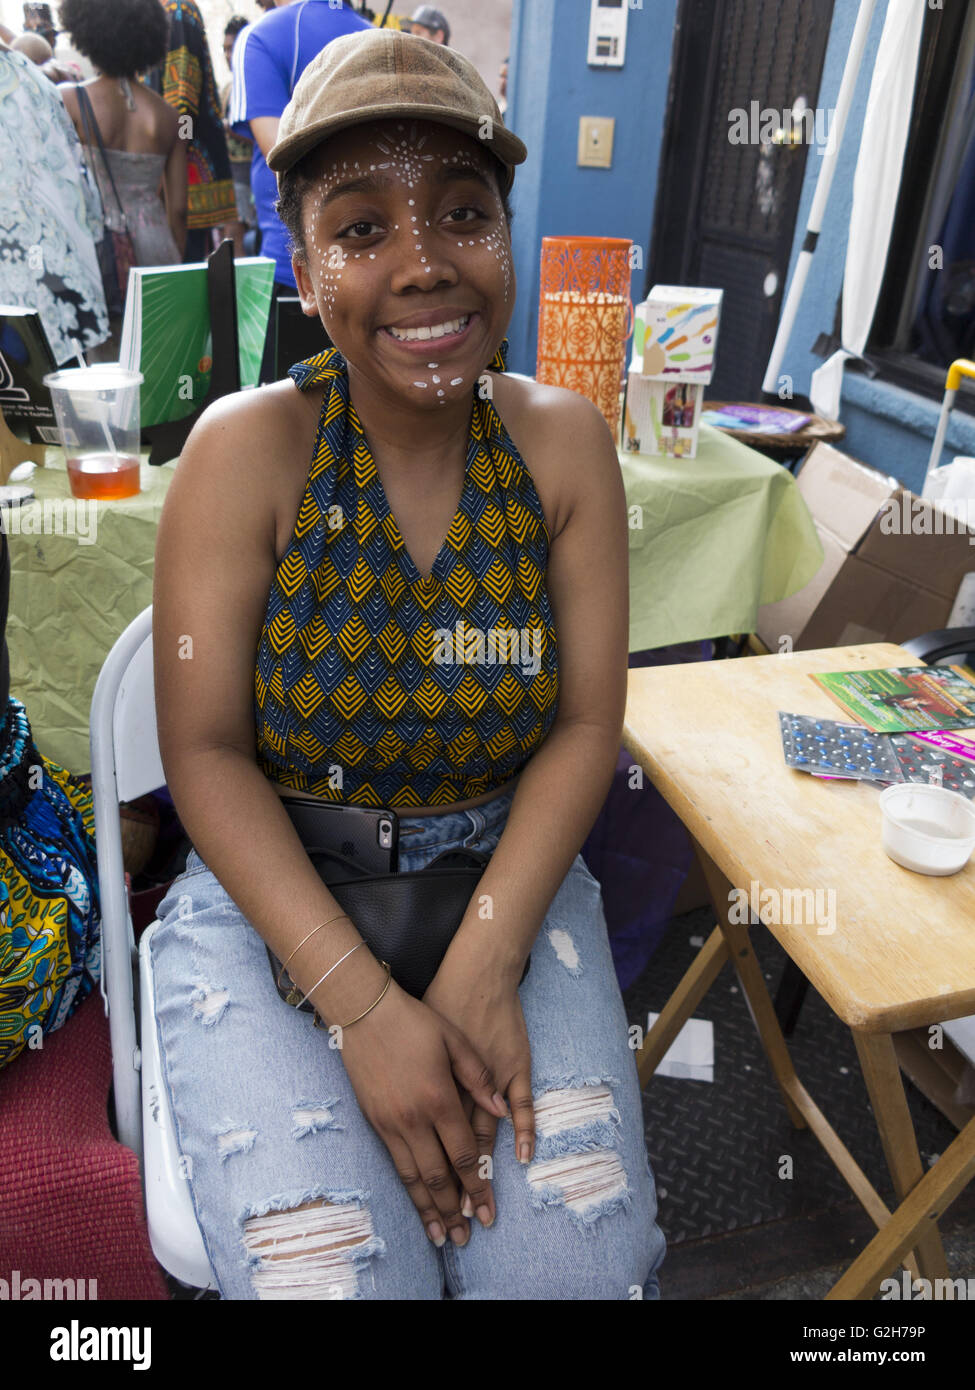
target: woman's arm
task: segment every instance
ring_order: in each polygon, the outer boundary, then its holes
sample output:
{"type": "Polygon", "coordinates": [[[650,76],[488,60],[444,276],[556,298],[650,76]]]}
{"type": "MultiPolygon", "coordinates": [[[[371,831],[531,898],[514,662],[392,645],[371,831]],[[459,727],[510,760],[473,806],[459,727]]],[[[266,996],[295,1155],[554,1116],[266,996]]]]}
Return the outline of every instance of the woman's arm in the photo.
{"type": "Polygon", "coordinates": [[[65,109],[75,129],[79,141],[83,143],[84,135],[80,117],[80,106],[77,94],[77,88],[79,84],[68,81],[58,83],[58,91],[61,96],[65,109]]]}
{"type": "Polygon", "coordinates": [[[254,139],[258,145],[265,159],[276,142],[280,121],[279,117],[259,117],[250,121],[250,126],[254,139]]]}
{"type": "MultiPolygon", "coordinates": [[[[315,982],[362,938],[318,877],[277,794],[257,764],[253,699],[258,641],[275,568],[275,498],[287,495],[297,391],[290,382],[221,399],[206,411],[187,441],[160,520],[154,578],[153,647],[159,745],[166,777],[179,816],[197,851],[248,920],[283,962],[317,925],[337,918],[308,940],[289,965],[289,973],[329,1022],[352,1020],[378,998],[387,976],[367,947],[360,947],[318,989],[315,982]]],[[[494,1209],[489,1184],[477,1173],[475,1145],[452,1074],[491,1112],[504,1113],[504,1104],[493,1101],[494,1081],[461,1032],[393,984],[378,1007],[339,1037],[343,1059],[365,1114],[386,1144],[433,1240],[446,1228],[468,1238],[450,1165],[477,1204],[494,1209]]]]}
{"type": "MultiPolygon", "coordinates": [[[[238,395],[221,400],[206,412],[187,442],[166,501],[158,532],[154,584],[154,666],[159,742],[168,783],[182,821],[198,852],[282,960],[307,930],[342,911],[315,874],[278,797],[256,762],[253,701],[257,643],[275,567],[272,487],[276,472],[270,461],[263,481],[255,474],[254,461],[263,447],[268,462],[281,450],[274,428],[280,404],[238,395]]],[[[362,999],[368,1004],[371,984],[382,981],[382,971],[352,958],[339,986],[337,977],[315,997],[329,1017],[353,1017],[344,1010],[362,999]]],[[[335,958],[359,938],[342,921],[318,935],[302,955],[335,958]]]]}
{"type": "Polygon", "coordinates": [[[104,212],[98,187],[92,171],[90,154],[82,144],[80,127],[80,110],[77,93],[78,84],[71,83],[58,85],[65,111],[64,125],[66,137],[76,166],[85,206],[85,219],[93,241],[97,245],[104,232],[104,212]]]}
{"type": "Polygon", "coordinates": [[[188,195],[186,142],[178,135],[178,121],[174,118],[174,137],[165,166],[163,184],[167,216],[173,237],[181,256],[184,255],[187,235],[187,215],[188,195]]]}
{"type": "Polygon", "coordinates": [[[619,750],[626,696],[629,618],[628,539],[625,496],[617,453],[600,411],[583,397],[566,391],[560,403],[545,406],[559,417],[538,432],[559,462],[566,490],[566,516],[550,547],[547,583],[558,639],[560,693],[557,716],[549,735],[521,772],[506,825],[478,891],[491,895],[494,920],[480,920],[473,904],[448,953],[476,954],[506,979],[519,980],[530,948],[557,890],[591,828],[609,790],[619,750]]]}
{"type": "MultiPolygon", "coordinates": [[[[560,528],[550,543],[547,583],[558,639],[560,693],[557,717],[549,734],[520,775],[505,828],[463,921],[424,1000],[458,1025],[484,1055],[511,1107],[519,1157],[532,1157],[534,1128],[527,1040],[516,993],[526,960],[551,903],[606,798],[618,756],[626,696],[628,639],[628,536],[625,497],[616,449],[601,413],[584,397],[565,391],[536,411],[534,424],[563,486],[560,528]],[[482,915],[484,901],[490,902],[490,915],[482,915]]],[[[474,1127],[484,1153],[493,1143],[494,1122],[475,1112],[474,1127]]]]}

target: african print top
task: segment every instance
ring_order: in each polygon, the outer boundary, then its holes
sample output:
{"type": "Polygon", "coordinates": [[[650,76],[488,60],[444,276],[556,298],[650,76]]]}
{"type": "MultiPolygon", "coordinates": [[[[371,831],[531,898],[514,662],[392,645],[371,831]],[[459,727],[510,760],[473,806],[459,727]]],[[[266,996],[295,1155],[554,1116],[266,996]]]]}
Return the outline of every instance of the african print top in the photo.
{"type": "Polygon", "coordinates": [[[226,138],[203,19],[194,0],[164,0],[163,6],[169,17],[169,37],[164,62],[146,75],[146,83],[159,93],[178,113],[191,119],[190,138],[187,150],[188,203],[187,224],[189,230],[209,229],[237,219],[237,212],[226,138]]]}
{"type": "MultiPolygon", "coordinates": [[[[421,577],[403,541],[350,395],[346,362],[334,348],[290,369],[298,389],[325,388],[312,463],[291,541],[275,573],[257,651],[255,710],[258,761],[267,776],[286,786],[342,803],[389,808],[451,804],[499,787],[518,772],[546,737],[556,717],[559,689],[557,636],[545,582],[550,538],[534,482],[490,400],[475,385],[465,476],[460,503],[429,575],[421,577]]],[[[506,341],[490,364],[492,371],[505,371],[506,341]]]]}

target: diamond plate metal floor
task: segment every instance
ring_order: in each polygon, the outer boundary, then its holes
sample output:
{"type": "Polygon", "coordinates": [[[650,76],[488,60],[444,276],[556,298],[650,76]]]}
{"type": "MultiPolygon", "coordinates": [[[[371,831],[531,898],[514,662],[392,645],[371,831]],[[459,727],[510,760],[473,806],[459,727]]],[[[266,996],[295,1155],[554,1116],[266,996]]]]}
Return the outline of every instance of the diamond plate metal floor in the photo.
{"type": "MultiPolygon", "coordinates": [[[[836,1264],[845,1268],[875,1230],[813,1134],[793,1129],[767,1063],[735,973],[729,961],[694,1014],[715,1024],[714,1083],[654,1077],[644,1092],[645,1133],[658,1191],[659,1221],[670,1247],[660,1278],[664,1298],[722,1297],[789,1276],[796,1277],[836,1264]],[[779,1177],[785,1155],[792,1157],[792,1178],[779,1177]]],[[[852,1038],[815,991],[810,987],[789,1046],[798,1075],[889,1206],[896,1203],[852,1038]]],[[[659,1012],[715,924],[712,911],[704,907],[673,921],[645,973],[624,995],[629,1021],[645,1027],[647,1011],[659,1012]]],[[[908,1081],[906,1091],[923,1163],[934,1162],[957,1131],[908,1081]]],[[[752,944],[773,997],[786,957],[766,928],[752,926],[752,944]]],[[[975,1233],[975,1194],[964,1193],[942,1224],[943,1235],[975,1233]]],[[[974,1244],[961,1243],[962,1268],[949,1257],[953,1276],[975,1276],[974,1244]]],[[[780,1291],[756,1296],[788,1297],[780,1291]]]]}

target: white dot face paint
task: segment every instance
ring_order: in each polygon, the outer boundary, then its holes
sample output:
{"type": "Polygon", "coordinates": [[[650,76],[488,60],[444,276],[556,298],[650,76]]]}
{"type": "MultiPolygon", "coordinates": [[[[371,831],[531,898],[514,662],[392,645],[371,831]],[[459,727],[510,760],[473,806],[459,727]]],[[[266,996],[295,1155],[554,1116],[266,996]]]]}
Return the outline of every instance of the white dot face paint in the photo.
{"type": "MultiPolygon", "coordinates": [[[[363,163],[338,159],[322,170],[320,198],[324,199],[333,188],[355,176],[355,171],[379,172],[414,191],[436,168],[451,164],[472,164],[486,169],[487,157],[461,147],[450,153],[428,148],[431,140],[428,126],[418,131],[416,122],[383,123],[367,140],[376,162],[363,163]]],[[[340,244],[321,245],[313,216],[305,222],[306,244],[319,262],[319,306],[327,325],[343,298],[343,271],[353,262],[381,263],[385,240],[376,249],[365,252],[346,251],[340,244]]],[[[509,241],[504,226],[503,202],[496,189],[481,191],[477,202],[493,199],[498,229],[477,238],[457,239],[456,246],[462,253],[475,247],[491,252],[503,277],[503,300],[508,303],[512,277],[509,241]]],[[[410,233],[418,271],[427,277],[442,270],[435,255],[432,261],[418,213],[412,213],[403,231],[410,233]]],[[[419,391],[437,385],[438,404],[446,404],[440,377],[435,375],[426,380],[414,380],[411,385],[419,391]]],[[[367,216],[334,235],[354,241],[353,231],[368,230],[367,216]]],[[[451,387],[463,386],[465,377],[459,375],[448,379],[451,387]]],[[[426,370],[434,374],[440,364],[430,361],[426,370]]],[[[417,207],[417,199],[412,196],[406,201],[409,208],[417,207]]],[[[423,219],[423,228],[430,229],[430,219],[423,219]]],[[[400,224],[393,223],[392,231],[400,233],[400,224]]],[[[459,279],[463,278],[463,267],[459,261],[459,279]]]]}

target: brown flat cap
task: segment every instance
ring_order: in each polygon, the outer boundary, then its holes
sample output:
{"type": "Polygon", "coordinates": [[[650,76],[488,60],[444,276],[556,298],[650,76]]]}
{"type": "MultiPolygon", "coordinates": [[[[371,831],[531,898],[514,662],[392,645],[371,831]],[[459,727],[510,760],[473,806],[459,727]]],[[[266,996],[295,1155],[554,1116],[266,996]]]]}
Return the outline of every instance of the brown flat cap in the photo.
{"type": "Polygon", "coordinates": [[[505,127],[497,103],[472,64],[454,50],[399,30],[371,28],[331,40],[305,69],[282,116],[276,141],[266,161],[278,177],[324,140],[349,126],[396,117],[431,120],[458,129],[483,144],[506,168],[505,193],[512,188],[515,167],[528,157],[524,143],[505,127]]]}

